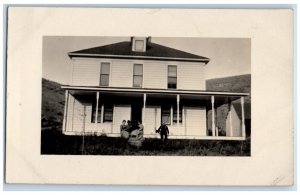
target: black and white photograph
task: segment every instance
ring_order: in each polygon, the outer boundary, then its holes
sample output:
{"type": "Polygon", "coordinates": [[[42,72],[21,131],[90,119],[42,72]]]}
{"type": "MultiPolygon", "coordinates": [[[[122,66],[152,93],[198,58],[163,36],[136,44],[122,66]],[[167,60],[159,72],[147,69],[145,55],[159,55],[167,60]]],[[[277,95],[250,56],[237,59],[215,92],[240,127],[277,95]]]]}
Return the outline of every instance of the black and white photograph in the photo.
{"type": "Polygon", "coordinates": [[[125,155],[196,156],[251,156],[251,38],[187,38],[142,36],[118,37],[100,37],[44,36],[42,56],[43,63],[42,74],[41,154],[46,155],[56,154],[63,155],[125,155]]]}
{"type": "Polygon", "coordinates": [[[5,179],[7,183],[34,184],[77,184],[112,186],[142,186],[266,186],[283,186],[294,185],[294,147],[295,143],[294,116],[294,32],[293,27],[294,11],[289,9],[223,9],[115,8],[79,7],[9,7],[8,12],[7,61],[5,159],[5,179]]]}

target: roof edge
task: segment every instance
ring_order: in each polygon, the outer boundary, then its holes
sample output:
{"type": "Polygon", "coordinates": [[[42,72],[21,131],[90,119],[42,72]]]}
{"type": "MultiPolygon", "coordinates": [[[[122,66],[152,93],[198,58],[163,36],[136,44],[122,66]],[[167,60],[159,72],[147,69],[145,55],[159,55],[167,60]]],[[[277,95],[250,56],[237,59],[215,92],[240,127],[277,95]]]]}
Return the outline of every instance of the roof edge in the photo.
{"type": "Polygon", "coordinates": [[[73,52],[69,52],[68,55],[71,59],[74,57],[82,57],[101,58],[105,58],[124,59],[137,59],[152,60],[156,60],[173,61],[177,61],[196,62],[203,62],[206,64],[211,60],[208,58],[203,59],[191,58],[179,58],[165,57],[147,56],[138,56],[120,55],[116,55],[98,54],[85,54],[73,52]]]}

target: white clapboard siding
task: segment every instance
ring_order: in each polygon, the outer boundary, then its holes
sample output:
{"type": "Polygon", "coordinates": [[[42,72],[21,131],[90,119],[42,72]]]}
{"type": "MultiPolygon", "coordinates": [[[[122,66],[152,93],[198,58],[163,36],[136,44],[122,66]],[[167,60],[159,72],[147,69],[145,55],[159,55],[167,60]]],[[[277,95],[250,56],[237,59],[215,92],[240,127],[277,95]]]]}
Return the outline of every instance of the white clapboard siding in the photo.
{"type": "Polygon", "coordinates": [[[132,87],[133,85],[133,63],[131,63],[127,61],[113,61],[111,67],[111,81],[110,86],[113,87],[132,87]]]}
{"type": "Polygon", "coordinates": [[[181,124],[178,126],[175,124],[173,125],[168,126],[169,130],[169,134],[172,135],[185,135],[185,127],[181,124]]]}
{"type": "Polygon", "coordinates": [[[231,109],[227,116],[226,121],[226,136],[230,136],[230,125],[232,125],[232,137],[237,137],[242,136],[242,130],[241,121],[234,107],[234,106],[231,105],[231,109]],[[231,115],[231,124],[230,121],[230,113],[231,115]]]}
{"type": "Polygon", "coordinates": [[[73,110],[75,102],[75,97],[74,99],[73,95],[69,94],[68,101],[67,111],[66,115],[67,113],[66,127],[66,131],[74,131],[72,130],[73,128],[72,129],[73,125],[73,110]]]}
{"type": "Polygon", "coordinates": [[[95,60],[91,60],[75,59],[77,60],[73,60],[73,67],[72,84],[78,86],[99,86],[100,70],[100,62],[95,60]]]}
{"type": "Polygon", "coordinates": [[[203,68],[204,68],[202,64],[200,63],[181,63],[177,65],[177,87],[178,89],[189,90],[205,90],[205,80],[203,68]]]}
{"type": "Polygon", "coordinates": [[[143,83],[144,81],[143,87],[146,88],[153,88],[166,89],[167,87],[167,67],[165,63],[159,62],[145,62],[144,65],[144,74],[143,83]]]}
{"type": "Polygon", "coordinates": [[[129,105],[116,105],[114,106],[113,117],[113,133],[120,133],[120,126],[123,120],[130,120],[131,114],[131,106],[129,105]]]}
{"type": "Polygon", "coordinates": [[[160,106],[155,106],[147,107],[146,105],[145,116],[145,121],[143,122],[144,128],[144,134],[155,134],[155,129],[158,129],[161,123],[161,110],[160,106]]]}
{"type": "Polygon", "coordinates": [[[189,135],[206,136],[206,112],[205,107],[185,107],[185,120],[186,118],[185,124],[186,130],[186,134],[189,135]]]}

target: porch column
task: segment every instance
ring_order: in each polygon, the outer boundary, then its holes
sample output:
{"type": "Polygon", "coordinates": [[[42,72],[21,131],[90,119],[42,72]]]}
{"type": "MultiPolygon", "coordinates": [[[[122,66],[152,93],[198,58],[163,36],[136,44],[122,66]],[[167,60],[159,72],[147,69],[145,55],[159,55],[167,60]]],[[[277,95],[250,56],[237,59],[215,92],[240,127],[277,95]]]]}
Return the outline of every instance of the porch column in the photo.
{"type": "Polygon", "coordinates": [[[241,97],[241,106],[242,120],[242,137],[246,137],[245,127],[245,123],[244,108],[244,97],[241,97]]]}
{"type": "Polygon", "coordinates": [[[171,105],[170,118],[171,122],[170,120],[171,126],[173,126],[173,105],[171,105]]]}
{"type": "Polygon", "coordinates": [[[228,107],[229,112],[228,110],[229,114],[228,112],[229,118],[229,125],[230,135],[228,136],[232,137],[233,135],[232,120],[232,104],[231,100],[229,100],[228,107]]]}
{"type": "Polygon", "coordinates": [[[67,117],[68,115],[67,110],[68,112],[68,107],[69,93],[67,89],[65,92],[65,100],[64,111],[63,126],[63,132],[66,131],[67,121],[67,117]]]}
{"type": "Polygon", "coordinates": [[[180,96],[178,93],[177,95],[177,126],[179,126],[179,113],[180,115],[179,110],[180,96]]]}
{"type": "Polygon", "coordinates": [[[215,99],[214,96],[211,96],[211,100],[212,112],[212,136],[215,136],[215,116],[214,103],[215,99]]]}
{"type": "Polygon", "coordinates": [[[143,120],[142,122],[144,125],[145,121],[145,117],[146,109],[145,111],[146,107],[146,100],[147,96],[146,93],[144,93],[143,98],[143,116],[142,120],[143,120]]]}
{"type": "Polygon", "coordinates": [[[96,92],[96,107],[95,120],[95,124],[99,123],[98,122],[98,112],[99,98],[99,92],[96,92]]]}
{"type": "Polygon", "coordinates": [[[104,104],[102,104],[101,107],[101,123],[103,123],[104,113],[104,104]]]}

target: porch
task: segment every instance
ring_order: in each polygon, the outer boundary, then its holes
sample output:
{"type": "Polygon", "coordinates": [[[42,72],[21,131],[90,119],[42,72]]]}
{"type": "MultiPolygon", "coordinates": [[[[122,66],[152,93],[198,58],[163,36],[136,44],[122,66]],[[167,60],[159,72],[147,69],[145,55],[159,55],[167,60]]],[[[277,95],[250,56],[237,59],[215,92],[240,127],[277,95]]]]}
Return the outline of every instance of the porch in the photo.
{"type": "Polygon", "coordinates": [[[160,125],[162,121],[168,124],[170,131],[169,139],[194,139],[217,140],[244,140],[246,136],[245,128],[244,103],[244,97],[248,95],[247,93],[236,93],[183,90],[145,89],[125,88],[110,88],[88,87],[62,86],[66,90],[65,97],[66,101],[63,125],[63,133],[66,135],[105,135],[113,137],[120,137],[120,125],[123,120],[134,120],[141,121],[144,126],[144,137],[155,138],[160,137],[155,131],[160,125]],[[217,118],[217,108],[224,105],[228,107],[228,112],[225,121],[226,127],[221,129],[217,118]],[[241,116],[235,118],[232,103],[234,101],[239,101],[241,108],[241,116]]]}

